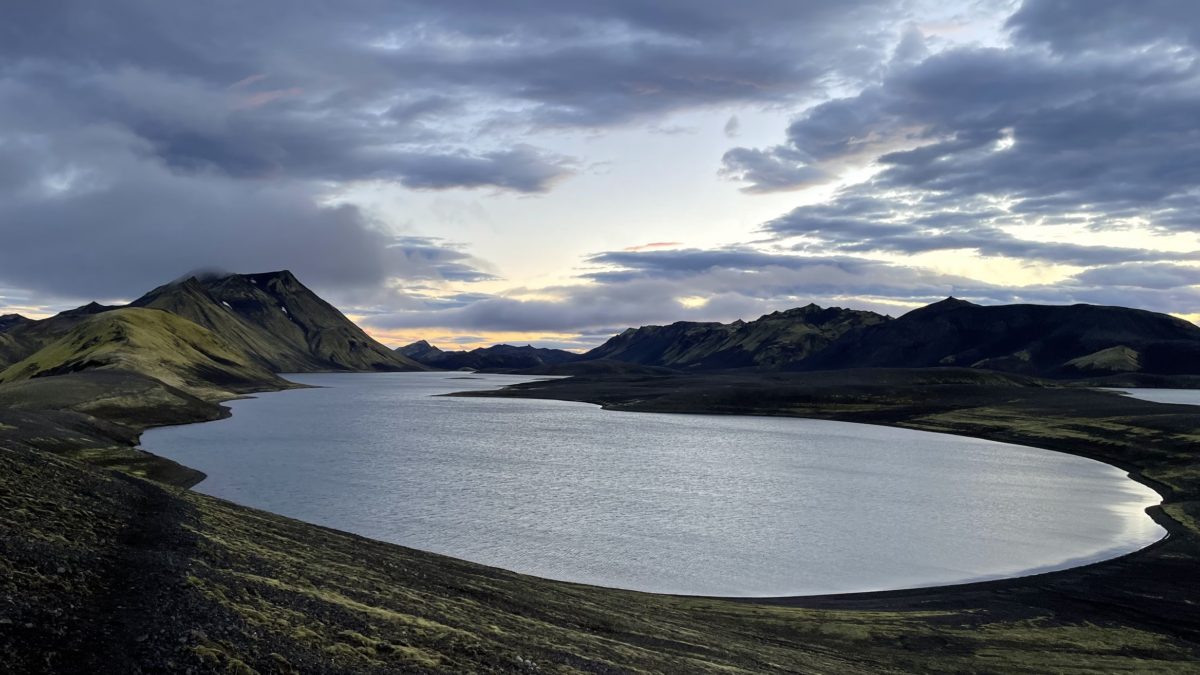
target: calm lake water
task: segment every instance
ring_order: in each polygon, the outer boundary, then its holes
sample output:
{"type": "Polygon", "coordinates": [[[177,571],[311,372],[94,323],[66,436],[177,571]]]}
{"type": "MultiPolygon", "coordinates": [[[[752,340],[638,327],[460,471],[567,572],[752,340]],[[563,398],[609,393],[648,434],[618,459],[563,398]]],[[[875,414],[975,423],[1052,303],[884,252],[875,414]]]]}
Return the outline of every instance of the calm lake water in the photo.
{"type": "Polygon", "coordinates": [[[1147,388],[1130,388],[1126,389],[1114,389],[1132,397],[1154,402],[1163,403],[1200,405],[1200,390],[1192,389],[1169,389],[1147,388]]]}
{"type": "Polygon", "coordinates": [[[543,577],[656,592],[736,596],[774,596],[918,587],[1045,571],[1112,557],[1146,546],[1165,534],[1143,511],[1160,500],[1155,493],[1109,465],[1059,453],[940,434],[836,422],[779,418],[610,412],[588,404],[534,400],[438,397],[434,394],[501,386],[530,379],[511,376],[463,376],[457,373],[299,374],[288,378],[323,388],[274,393],[232,403],[234,416],[229,420],[148,431],[143,447],[208,473],[199,492],[366,536],[543,577]]]}

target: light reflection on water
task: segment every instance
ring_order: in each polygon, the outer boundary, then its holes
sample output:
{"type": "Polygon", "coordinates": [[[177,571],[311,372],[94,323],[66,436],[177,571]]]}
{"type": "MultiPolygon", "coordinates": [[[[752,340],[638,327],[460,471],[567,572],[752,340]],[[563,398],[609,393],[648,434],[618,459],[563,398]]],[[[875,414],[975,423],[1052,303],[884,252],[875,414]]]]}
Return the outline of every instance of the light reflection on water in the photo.
{"type": "Polygon", "coordinates": [[[942,434],[826,421],[744,416],[674,415],[604,411],[592,405],[557,401],[440,397],[433,394],[497,387],[529,378],[489,375],[469,380],[450,373],[306,374],[288,378],[324,388],[280,392],[234,402],[231,420],[147,431],[143,447],[209,474],[197,491],[361,535],[544,577],[647,591],[707,595],[767,596],[862,591],[945,584],[1056,569],[1115,556],[1150,544],[1164,533],[1143,511],[1160,500],[1155,493],[1106,464],[1058,453],[942,434]]]}
{"type": "Polygon", "coordinates": [[[1126,388],[1114,390],[1128,395],[1134,398],[1161,403],[1200,405],[1200,390],[1192,389],[1169,389],[1147,388],[1126,388]]]}

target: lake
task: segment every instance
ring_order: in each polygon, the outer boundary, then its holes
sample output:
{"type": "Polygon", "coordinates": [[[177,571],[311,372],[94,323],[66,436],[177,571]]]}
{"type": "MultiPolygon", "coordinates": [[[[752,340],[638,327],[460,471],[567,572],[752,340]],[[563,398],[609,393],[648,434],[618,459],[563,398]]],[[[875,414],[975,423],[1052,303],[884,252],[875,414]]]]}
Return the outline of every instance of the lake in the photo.
{"type": "Polygon", "coordinates": [[[195,490],[231,501],[377,539],[542,577],[653,592],[729,596],[774,596],[878,590],[947,584],[1060,569],[1139,550],[1165,534],[1144,512],[1159,496],[1107,464],[1055,452],[941,434],[838,422],[788,418],[612,412],[584,403],[516,399],[444,397],[436,394],[493,388],[533,378],[453,373],[291,374],[288,379],[322,388],[285,391],[232,402],[232,419],[147,431],[142,447],[209,474],[195,490]]]}
{"type": "Polygon", "coordinates": [[[1200,390],[1194,389],[1133,388],[1132,388],[1110,390],[1123,393],[1132,397],[1153,402],[1175,404],[1200,405],[1200,390]]]}

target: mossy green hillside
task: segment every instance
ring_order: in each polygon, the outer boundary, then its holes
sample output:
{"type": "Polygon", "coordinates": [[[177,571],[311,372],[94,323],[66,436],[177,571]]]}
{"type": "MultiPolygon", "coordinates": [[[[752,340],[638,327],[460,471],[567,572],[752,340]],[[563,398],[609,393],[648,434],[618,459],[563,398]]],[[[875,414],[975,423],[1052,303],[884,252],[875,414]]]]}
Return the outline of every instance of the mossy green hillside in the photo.
{"type": "Polygon", "coordinates": [[[304,372],[333,370],[378,371],[421,370],[422,366],[389,349],[372,338],[334,307],[320,298],[287,271],[251,275],[230,275],[200,278],[192,277],[156,288],[134,302],[134,306],[161,309],[185,318],[218,334],[253,360],[273,372],[304,372]]]}
{"type": "Polygon", "coordinates": [[[4,383],[89,370],[126,370],[155,378],[173,387],[206,399],[228,398],[237,393],[284,388],[289,385],[260,365],[252,362],[243,352],[212,332],[190,321],[164,311],[138,308],[122,308],[97,314],[81,322],[64,335],[23,360],[0,372],[0,383],[4,383]]]}

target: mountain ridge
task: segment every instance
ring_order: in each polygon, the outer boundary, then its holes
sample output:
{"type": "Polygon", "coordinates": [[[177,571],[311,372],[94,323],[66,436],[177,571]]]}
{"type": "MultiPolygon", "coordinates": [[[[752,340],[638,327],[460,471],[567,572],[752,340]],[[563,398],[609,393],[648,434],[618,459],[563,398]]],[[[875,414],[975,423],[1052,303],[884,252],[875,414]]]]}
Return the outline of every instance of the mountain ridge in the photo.
{"type": "Polygon", "coordinates": [[[94,314],[34,353],[0,372],[0,384],[95,370],[122,370],[150,376],[168,385],[204,399],[228,398],[229,394],[287,388],[291,385],[264,368],[253,363],[236,347],[207,329],[183,318],[162,310],[136,307],[125,307],[94,314]]]}
{"type": "Polygon", "coordinates": [[[873,312],[832,307],[826,309],[812,303],[805,306],[766,314],[752,321],[737,321],[730,323],[681,321],[661,326],[646,326],[628,329],[584,355],[584,359],[626,361],[643,365],[689,370],[712,370],[738,368],[779,369],[804,360],[855,328],[886,321],[887,317],[873,312]]]}
{"type": "Polygon", "coordinates": [[[1061,305],[1014,304],[1004,305],[978,305],[952,298],[911,311],[894,320],[856,330],[799,366],[804,369],[835,369],[855,367],[911,367],[958,366],[1061,378],[1131,371],[1167,375],[1200,373],[1200,327],[1171,315],[1130,308],[1087,304],[1061,305]]]}
{"type": "Polygon", "coordinates": [[[484,348],[459,351],[445,351],[433,346],[425,340],[421,340],[401,347],[396,351],[430,367],[448,370],[470,369],[475,370],[518,370],[554,366],[583,360],[581,355],[559,349],[539,348],[531,345],[519,346],[499,344],[484,348]]]}
{"type": "Polygon", "coordinates": [[[158,308],[177,314],[222,335],[274,372],[305,372],[335,370],[391,371],[424,369],[421,365],[389,349],[369,336],[337,309],[304,286],[290,271],[283,271],[244,275],[207,276],[204,280],[194,276],[158,287],[130,304],[134,306],[158,308]]]}
{"type": "Polygon", "coordinates": [[[302,284],[290,271],[249,274],[190,276],[161,285],[126,306],[109,306],[94,302],[39,320],[6,314],[0,326],[0,383],[91,370],[123,369],[156,378],[169,385],[211,399],[227,398],[244,392],[293,387],[273,373],[282,372],[423,370],[427,368],[381,345],[336,309],[302,284]]]}
{"type": "Polygon", "coordinates": [[[1162,375],[1200,374],[1200,326],[1169,315],[1138,309],[1084,304],[1066,305],[980,305],[951,296],[894,318],[878,314],[812,304],[766,314],[754,320],[725,323],[685,321],[627,329],[584,355],[584,360],[611,360],[689,371],[744,369],[773,370],[837,370],[855,368],[921,368],[955,366],[1055,378],[1099,377],[1123,373],[1162,375]]]}

